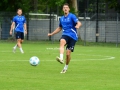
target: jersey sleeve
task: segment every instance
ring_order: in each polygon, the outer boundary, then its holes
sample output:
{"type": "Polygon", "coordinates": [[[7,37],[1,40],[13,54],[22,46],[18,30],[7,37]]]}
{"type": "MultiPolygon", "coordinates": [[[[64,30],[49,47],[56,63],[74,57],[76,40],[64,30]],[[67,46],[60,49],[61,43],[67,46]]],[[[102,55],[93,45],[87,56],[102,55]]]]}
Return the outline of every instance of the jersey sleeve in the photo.
{"type": "Polygon", "coordinates": [[[24,20],[23,23],[26,23],[26,18],[24,16],[24,20]]]}
{"type": "Polygon", "coordinates": [[[59,19],[59,27],[62,27],[61,23],[61,19],[59,19]]]}
{"type": "Polygon", "coordinates": [[[73,19],[74,23],[77,23],[79,21],[77,17],[73,14],[72,17],[72,21],[73,19]]]}
{"type": "Polygon", "coordinates": [[[16,20],[16,18],[14,16],[12,22],[15,22],[16,20]]]}

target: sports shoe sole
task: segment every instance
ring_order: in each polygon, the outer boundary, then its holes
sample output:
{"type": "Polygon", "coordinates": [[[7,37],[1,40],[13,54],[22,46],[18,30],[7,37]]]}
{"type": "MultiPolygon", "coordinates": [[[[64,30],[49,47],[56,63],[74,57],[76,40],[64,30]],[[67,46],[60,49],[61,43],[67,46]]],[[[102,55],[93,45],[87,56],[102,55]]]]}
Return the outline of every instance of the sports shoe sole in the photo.
{"type": "Polygon", "coordinates": [[[56,60],[62,64],[64,63],[62,59],[61,61],[59,57],[56,57],[56,60]]]}
{"type": "Polygon", "coordinates": [[[63,70],[59,73],[66,73],[67,70],[63,70]]]}

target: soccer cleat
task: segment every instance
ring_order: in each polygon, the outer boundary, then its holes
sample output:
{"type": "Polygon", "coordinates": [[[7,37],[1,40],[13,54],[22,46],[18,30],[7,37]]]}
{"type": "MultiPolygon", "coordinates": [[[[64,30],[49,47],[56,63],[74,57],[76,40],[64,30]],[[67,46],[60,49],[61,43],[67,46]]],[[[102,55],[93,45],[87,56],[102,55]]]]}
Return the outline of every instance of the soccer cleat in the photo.
{"type": "Polygon", "coordinates": [[[22,49],[21,51],[22,55],[24,52],[22,49]]]}
{"type": "Polygon", "coordinates": [[[16,48],[14,46],[13,48],[13,53],[15,53],[16,52],[16,48]]]}
{"type": "Polygon", "coordinates": [[[62,64],[65,62],[61,59],[62,58],[57,57],[56,56],[56,60],[62,64]]]}
{"type": "Polygon", "coordinates": [[[20,51],[23,55],[24,51],[21,49],[20,50],[20,51]]]}
{"type": "Polygon", "coordinates": [[[68,70],[64,69],[59,73],[66,73],[66,71],[68,70]]]}

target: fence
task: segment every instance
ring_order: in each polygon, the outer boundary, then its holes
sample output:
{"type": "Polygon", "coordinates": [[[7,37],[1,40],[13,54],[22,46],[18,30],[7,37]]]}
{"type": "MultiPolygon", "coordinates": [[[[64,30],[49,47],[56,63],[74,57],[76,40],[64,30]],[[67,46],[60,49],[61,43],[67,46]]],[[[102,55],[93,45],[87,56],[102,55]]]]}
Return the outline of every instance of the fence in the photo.
{"type": "Polygon", "coordinates": [[[61,33],[58,34],[51,37],[49,37],[46,35],[50,32],[53,32],[56,27],[57,29],[59,22],[58,16],[53,13],[54,14],[37,14],[31,13],[33,14],[30,13],[29,15],[29,19],[28,24],[29,22],[28,28],[29,32],[28,36],[28,40],[53,40],[51,41],[55,40],[59,40],[61,35],[61,33]]]}
{"type": "Polygon", "coordinates": [[[96,14],[95,14],[91,16],[88,13],[88,16],[86,14],[85,17],[90,17],[87,20],[87,18],[83,20],[81,20],[83,25],[82,26],[80,30],[81,34],[81,39],[88,42],[106,42],[104,43],[109,42],[116,43],[116,46],[120,41],[120,32],[119,27],[120,29],[120,23],[119,18],[120,20],[120,14],[106,13],[108,14],[99,13],[98,20],[96,20],[96,14]]]}
{"type": "MultiPolygon", "coordinates": [[[[81,13],[79,17],[78,17],[82,24],[82,26],[78,31],[78,35],[80,40],[84,41],[84,46],[86,43],[87,42],[102,42],[106,43],[109,42],[116,43],[117,46],[120,41],[120,32],[119,27],[120,29],[120,23],[119,18],[120,20],[120,14],[114,13],[106,13],[108,14],[103,13],[99,13],[97,17],[96,13],[91,14],[87,13],[83,13],[82,15],[81,13]]],[[[33,14],[35,13],[30,13],[26,15],[27,19],[28,34],[26,39],[31,40],[49,40],[53,41],[55,40],[59,40],[60,37],[62,32],[51,37],[50,38],[47,36],[48,32],[51,32],[57,28],[59,24],[59,17],[61,17],[53,13],[51,14],[37,14],[39,13],[33,14]]],[[[0,13],[0,40],[7,39],[10,37],[9,33],[11,22],[12,19],[15,14],[16,13],[0,13]]]]}
{"type": "Polygon", "coordinates": [[[11,21],[14,14],[15,16],[15,13],[4,12],[0,12],[0,39],[7,39],[9,36],[9,32],[11,24],[11,21]]]}

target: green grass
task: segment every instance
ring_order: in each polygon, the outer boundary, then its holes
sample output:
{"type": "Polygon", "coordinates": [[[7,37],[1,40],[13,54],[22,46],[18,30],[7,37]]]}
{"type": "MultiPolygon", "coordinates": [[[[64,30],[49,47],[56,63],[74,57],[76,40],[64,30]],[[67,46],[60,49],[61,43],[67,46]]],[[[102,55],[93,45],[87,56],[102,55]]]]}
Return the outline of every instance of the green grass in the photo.
{"type": "Polygon", "coordinates": [[[58,43],[52,44],[48,42],[43,43],[35,42],[25,42],[23,45],[24,54],[20,54],[19,49],[17,49],[16,53],[12,53],[12,48],[15,44],[15,42],[1,42],[0,45],[0,90],[120,90],[120,48],[116,48],[115,46],[109,45],[111,47],[103,46],[88,46],[76,45],[74,53],[72,53],[72,57],[68,70],[65,74],[60,74],[60,71],[63,69],[64,65],[58,63],[55,59],[56,56],[59,56],[59,50],[58,52],[59,45],[58,43]],[[39,65],[35,67],[30,65],[29,62],[29,58],[33,56],[38,56],[40,59],[40,63],[39,65]]]}

